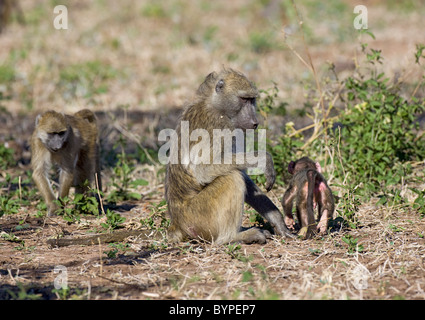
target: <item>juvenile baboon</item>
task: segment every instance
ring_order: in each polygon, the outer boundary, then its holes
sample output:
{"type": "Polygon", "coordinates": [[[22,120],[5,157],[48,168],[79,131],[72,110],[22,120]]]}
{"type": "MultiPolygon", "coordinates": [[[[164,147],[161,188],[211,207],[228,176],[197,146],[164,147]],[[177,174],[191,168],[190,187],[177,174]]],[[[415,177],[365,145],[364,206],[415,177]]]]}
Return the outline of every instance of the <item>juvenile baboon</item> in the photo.
{"type": "Polygon", "coordinates": [[[289,186],[282,199],[282,204],[285,216],[285,222],[288,227],[293,230],[295,223],[292,213],[293,201],[296,200],[296,214],[301,227],[299,235],[306,239],[310,238],[315,232],[316,228],[321,233],[325,233],[327,229],[329,220],[332,219],[334,208],[334,199],[331,191],[325,179],[321,173],[321,167],[319,163],[313,161],[307,157],[303,157],[296,161],[291,161],[288,166],[288,172],[294,176],[289,183],[289,186]],[[319,224],[315,228],[314,209],[318,206],[319,224]]]}
{"type": "Polygon", "coordinates": [[[101,191],[101,180],[99,162],[99,158],[98,135],[96,121],[94,113],[87,109],[83,109],[73,115],[67,115],[54,111],[49,111],[37,116],[35,123],[35,128],[31,140],[31,150],[32,154],[31,163],[33,170],[33,178],[47,205],[49,216],[53,215],[59,207],[55,203],[55,198],[49,179],[49,171],[52,164],[58,165],[60,171],[59,182],[59,191],[58,195],[59,199],[68,195],[71,186],[75,186],[75,193],[85,193],[88,188],[86,180],[92,185],[95,180],[95,174],[97,174],[98,187],[101,191]]]}
{"type": "MultiPolygon", "coordinates": [[[[165,194],[171,219],[168,236],[170,242],[177,242],[186,239],[201,239],[221,244],[230,242],[265,243],[267,232],[254,228],[241,231],[241,221],[245,201],[267,219],[276,234],[293,237],[283,221],[283,216],[272,202],[248,176],[244,170],[253,165],[251,159],[258,153],[243,153],[244,163],[237,162],[235,150],[227,154],[220,148],[208,147],[210,163],[197,163],[197,158],[188,159],[196,145],[196,141],[188,141],[188,150],[178,154],[179,159],[178,163],[169,163],[167,167],[166,186],[165,194]],[[230,156],[230,163],[214,163],[214,159],[221,159],[230,156]]],[[[259,90],[242,74],[233,70],[224,70],[219,73],[214,72],[208,75],[197,91],[195,101],[187,106],[181,117],[181,121],[176,130],[179,143],[184,144],[181,135],[181,128],[183,121],[188,121],[190,135],[196,129],[204,130],[210,138],[214,136],[214,130],[256,129],[258,125],[256,114],[256,100],[259,90]]],[[[266,189],[270,190],[275,180],[275,173],[272,158],[267,153],[265,167],[266,189]]]]}

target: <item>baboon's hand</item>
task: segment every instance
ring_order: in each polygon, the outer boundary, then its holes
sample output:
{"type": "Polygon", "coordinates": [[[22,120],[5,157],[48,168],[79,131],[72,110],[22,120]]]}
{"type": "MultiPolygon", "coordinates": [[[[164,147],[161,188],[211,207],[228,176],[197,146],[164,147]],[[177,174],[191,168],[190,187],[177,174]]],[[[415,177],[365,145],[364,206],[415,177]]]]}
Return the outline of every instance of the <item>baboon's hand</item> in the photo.
{"type": "Polygon", "coordinates": [[[276,172],[274,168],[274,164],[272,158],[272,157],[267,151],[265,174],[266,179],[266,183],[265,187],[267,191],[267,192],[271,190],[274,184],[276,177],[276,172]]]}

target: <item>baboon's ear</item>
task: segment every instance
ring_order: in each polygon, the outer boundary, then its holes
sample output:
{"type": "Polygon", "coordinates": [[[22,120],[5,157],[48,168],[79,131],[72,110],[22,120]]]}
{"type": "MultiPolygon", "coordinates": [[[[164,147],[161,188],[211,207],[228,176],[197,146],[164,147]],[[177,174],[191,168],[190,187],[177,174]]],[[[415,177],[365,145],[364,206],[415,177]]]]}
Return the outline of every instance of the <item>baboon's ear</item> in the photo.
{"type": "Polygon", "coordinates": [[[290,174],[294,174],[295,168],[295,163],[294,161],[290,161],[289,165],[288,166],[288,171],[290,174]]]}
{"type": "Polygon", "coordinates": [[[320,163],[318,162],[315,163],[316,169],[319,173],[321,173],[322,169],[320,163]]]}
{"type": "Polygon", "coordinates": [[[41,118],[41,114],[37,115],[35,122],[35,127],[37,127],[40,119],[41,118]]]}
{"type": "Polygon", "coordinates": [[[205,96],[209,96],[218,76],[216,72],[211,72],[211,73],[207,75],[204,81],[199,87],[197,93],[200,95],[205,96]]]}
{"type": "Polygon", "coordinates": [[[205,80],[203,81],[208,82],[213,81],[217,78],[218,74],[214,71],[212,72],[206,76],[205,80]]]}
{"type": "Polygon", "coordinates": [[[216,83],[216,87],[215,89],[217,93],[220,93],[223,89],[225,84],[223,79],[219,80],[217,84],[216,83]]]}

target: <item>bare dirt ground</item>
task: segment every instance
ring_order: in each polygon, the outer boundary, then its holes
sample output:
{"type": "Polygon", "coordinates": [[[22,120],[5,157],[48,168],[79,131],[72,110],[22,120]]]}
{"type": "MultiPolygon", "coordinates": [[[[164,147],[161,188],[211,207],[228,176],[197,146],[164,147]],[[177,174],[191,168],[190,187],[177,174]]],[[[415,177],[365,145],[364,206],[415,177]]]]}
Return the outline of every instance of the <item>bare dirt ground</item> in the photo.
{"type": "MultiPolygon", "coordinates": [[[[0,37],[0,65],[13,65],[14,75],[0,83],[0,93],[8,99],[0,100],[0,143],[13,147],[17,164],[1,171],[0,178],[3,183],[8,173],[12,177],[24,176],[29,167],[28,143],[36,113],[52,107],[71,113],[86,106],[95,111],[100,121],[103,150],[112,150],[122,127],[130,143],[126,152],[134,152],[136,138],[147,148],[156,146],[159,129],[175,127],[179,110],[208,73],[225,65],[243,71],[263,89],[271,88],[274,80],[279,86],[279,99],[288,103],[292,109],[301,108],[308,93],[307,85],[313,78],[298,59],[283,45],[282,26],[289,32],[296,27],[288,6],[276,10],[257,1],[201,1],[195,5],[173,0],[164,6],[151,2],[81,1],[76,6],[69,1],[70,30],[60,31],[52,29],[52,7],[41,1],[21,1],[27,20],[25,27],[13,22],[0,37]],[[266,33],[273,43],[259,41],[257,35],[266,33]],[[106,71],[95,63],[87,65],[87,61],[109,66],[106,71]],[[97,76],[91,79],[92,70],[97,76]]],[[[425,299],[425,223],[418,214],[405,208],[376,206],[376,198],[361,204],[356,214],[360,223],[359,229],[344,229],[310,240],[273,238],[265,245],[220,246],[195,241],[168,247],[164,242],[142,240],[134,236],[119,243],[84,246],[51,247],[45,241],[60,236],[75,237],[99,230],[106,217],[83,216],[79,222],[67,223],[62,217],[46,218],[38,213],[37,202],[21,206],[18,213],[0,216],[0,299],[307,299],[425,299]],[[62,276],[66,277],[69,291],[54,288],[62,276]]],[[[382,68],[395,78],[401,74],[414,80],[419,76],[409,72],[416,42],[423,42],[423,2],[411,1],[418,9],[369,0],[369,25],[376,37],[369,45],[382,50],[385,62],[382,68]]],[[[318,4],[312,10],[303,4],[299,5],[309,25],[310,52],[320,73],[326,75],[326,61],[334,62],[340,77],[353,69],[353,59],[359,51],[357,38],[351,34],[354,1],[345,1],[343,7],[331,6],[333,11],[318,4]],[[322,18],[313,18],[315,9],[322,18]]],[[[163,170],[154,166],[138,164],[131,177],[146,179],[150,184],[138,188],[142,200],[121,202],[114,209],[126,218],[122,231],[143,228],[140,221],[151,216],[163,198],[163,170]]],[[[112,168],[103,152],[103,176],[109,192],[112,168]]],[[[269,195],[277,205],[285,189],[276,186],[269,195]]],[[[304,51],[301,40],[295,37],[288,39],[299,53],[304,51]]],[[[412,182],[400,187],[408,194],[412,182]]],[[[422,163],[414,173],[423,176],[422,163]]],[[[244,225],[253,225],[246,214],[244,225]]],[[[305,117],[296,124],[305,125],[305,117]]],[[[21,187],[17,184],[12,184],[15,191],[21,187]]]]}
{"type": "MultiPolygon", "coordinates": [[[[107,244],[87,246],[71,246],[51,249],[46,243],[46,239],[62,234],[76,236],[88,233],[87,228],[97,226],[100,222],[90,217],[78,224],[69,225],[60,218],[46,220],[29,216],[25,213],[1,218],[3,232],[12,233],[19,238],[18,242],[2,241],[0,257],[2,287],[0,291],[0,299],[29,298],[34,295],[44,299],[68,298],[81,299],[425,299],[425,288],[423,221],[414,215],[387,212],[369,205],[358,212],[363,226],[356,230],[336,232],[324,237],[306,241],[274,238],[265,245],[243,245],[235,248],[195,242],[162,248],[151,241],[142,241],[133,236],[127,239],[114,257],[108,258],[106,253],[114,248],[107,244]],[[63,270],[55,274],[55,268],[65,267],[69,289],[66,294],[54,293],[54,281],[60,281],[63,270]],[[344,235],[358,239],[358,245],[364,246],[361,252],[350,253],[349,245],[341,240],[344,235]],[[22,230],[16,231],[18,225],[25,226],[22,230]]],[[[149,211],[145,206],[137,205],[132,209],[121,214],[129,219],[126,228],[134,228],[138,220],[145,217],[149,211]]]]}
{"type": "MultiPolygon", "coordinates": [[[[309,240],[273,238],[265,245],[241,245],[219,246],[207,243],[191,242],[170,246],[165,241],[143,240],[135,236],[114,244],[74,245],[60,248],[49,246],[46,241],[60,237],[74,238],[101,230],[101,223],[105,222],[106,216],[82,216],[80,222],[68,223],[61,217],[47,218],[38,214],[35,204],[22,206],[17,214],[6,214],[0,218],[0,231],[2,235],[0,245],[0,299],[38,298],[47,299],[425,299],[425,255],[424,222],[420,215],[405,208],[376,206],[376,199],[359,207],[356,216],[360,222],[360,228],[335,230],[328,235],[309,240]],[[55,283],[61,284],[62,275],[66,276],[69,291],[55,290],[55,283]],[[348,244],[344,238],[353,240],[348,244]]],[[[138,165],[132,174],[132,179],[145,178],[151,182],[138,190],[144,197],[139,201],[127,201],[117,204],[113,209],[126,219],[123,228],[114,231],[146,229],[140,222],[150,217],[154,218],[156,227],[160,225],[158,212],[164,212],[166,206],[160,205],[163,198],[163,173],[157,176],[153,167],[149,165],[138,165]]],[[[283,187],[276,187],[268,194],[280,208],[280,199],[284,191],[283,187]]],[[[2,174],[24,173],[29,165],[21,163],[19,168],[8,169],[2,174]]],[[[247,206],[244,226],[254,225],[249,220],[250,210],[247,206]]],[[[413,175],[421,176],[423,168],[419,166],[413,175]]],[[[19,118],[15,123],[8,122],[9,127],[19,126],[19,118]]],[[[409,193],[408,187],[412,185],[402,186],[405,194],[409,193]]],[[[104,173],[108,187],[107,168],[104,173]]],[[[20,185],[13,185],[17,190],[20,185]]]]}

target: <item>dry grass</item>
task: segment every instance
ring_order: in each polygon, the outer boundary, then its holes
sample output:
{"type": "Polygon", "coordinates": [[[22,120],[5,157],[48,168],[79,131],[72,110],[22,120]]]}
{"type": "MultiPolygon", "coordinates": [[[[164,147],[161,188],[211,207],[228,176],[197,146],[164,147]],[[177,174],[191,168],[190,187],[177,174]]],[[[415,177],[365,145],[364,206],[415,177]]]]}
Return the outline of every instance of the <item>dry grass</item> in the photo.
{"type": "MultiPolygon", "coordinates": [[[[14,177],[23,175],[28,166],[29,155],[27,145],[35,113],[53,107],[69,113],[86,106],[96,111],[100,119],[104,150],[111,150],[121,132],[130,143],[127,152],[132,153],[138,144],[148,147],[156,144],[156,134],[159,129],[174,126],[177,119],[172,109],[183,105],[208,73],[225,65],[243,71],[263,90],[278,84],[280,101],[286,102],[295,110],[301,109],[314,84],[314,77],[285,45],[284,40],[305,59],[305,51],[297,29],[297,22],[289,4],[277,8],[262,5],[260,1],[200,1],[196,3],[172,0],[166,2],[146,1],[67,1],[70,29],[59,31],[52,27],[54,1],[21,1],[27,20],[26,27],[14,23],[1,35],[0,66],[5,67],[0,75],[0,93],[7,98],[0,103],[10,114],[0,113],[0,142],[17,143],[15,156],[21,163],[0,173],[2,183],[7,173],[14,177]],[[12,71],[8,79],[6,71],[12,71]],[[282,31],[284,25],[287,39],[282,31]]],[[[49,248],[44,241],[58,235],[80,235],[98,229],[105,218],[84,217],[80,223],[68,224],[60,217],[46,220],[38,217],[34,202],[23,207],[17,213],[0,217],[0,232],[19,237],[18,243],[2,237],[0,241],[0,299],[17,298],[19,292],[25,298],[34,293],[45,299],[65,298],[88,299],[425,299],[425,248],[423,219],[409,208],[376,206],[376,199],[362,205],[357,214],[362,227],[352,230],[344,229],[324,237],[306,241],[274,238],[265,245],[220,246],[194,242],[166,248],[155,242],[129,239],[116,248],[108,245],[49,248]],[[69,293],[54,293],[54,268],[59,265],[67,266],[69,293]],[[117,248],[116,257],[107,257],[106,253],[117,248]],[[354,240],[364,249],[355,250],[354,240]],[[353,239],[350,247],[343,238],[353,239]]],[[[330,75],[326,62],[332,61],[340,78],[351,72],[359,53],[357,36],[351,28],[353,1],[344,1],[342,8],[333,2],[324,9],[318,2],[313,7],[297,4],[306,22],[306,40],[320,80],[324,83],[330,75]]],[[[382,49],[385,60],[382,68],[396,80],[400,75],[411,80],[412,87],[421,75],[411,73],[411,64],[416,43],[423,41],[421,23],[424,9],[395,8],[372,0],[369,7],[369,25],[377,39],[368,41],[373,48],[382,49]]],[[[132,174],[133,179],[144,178],[150,185],[136,189],[143,195],[142,201],[120,203],[120,214],[126,218],[125,229],[140,228],[140,220],[149,217],[153,206],[163,199],[163,173],[159,166],[138,165],[132,174]]],[[[106,185],[110,182],[112,168],[104,152],[104,176],[106,185]]],[[[271,198],[276,204],[285,190],[275,187],[271,198]]],[[[412,183],[401,186],[407,194],[412,183]]],[[[305,120],[296,119],[297,126],[305,125],[305,120]]],[[[414,174],[422,174],[419,167],[414,174]]]]}
{"type": "MultiPolygon", "coordinates": [[[[0,61],[15,69],[15,81],[0,90],[12,95],[12,99],[1,103],[9,110],[24,112],[28,110],[43,110],[50,107],[60,107],[70,112],[85,105],[97,110],[112,110],[121,105],[128,105],[130,109],[151,110],[180,106],[192,96],[194,90],[208,73],[224,66],[233,67],[244,72],[262,88],[272,88],[272,81],[279,85],[281,98],[297,109],[304,104],[304,95],[308,93],[302,85],[313,81],[312,76],[295,56],[284,45],[285,38],[305,58],[304,46],[297,27],[297,20],[289,3],[275,7],[265,6],[256,1],[218,1],[211,3],[202,0],[195,4],[183,1],[171,0],[164,3],[141,1],[114,2],[108,1],[68,3],[69,30],[54,30],[53,25],[53,4],[48,4],[43,1],[21,1],[27,20],[27,26],[13,24],[1,36],[2,46],[0,61]],[[102,71],[112,71],[103,78],[89,77],[95,92],[102,83],[107,87],[96,94],[85,88],[68,86],[63,76],[64,69],[84,75],[85,70],[81,66],[89,62],[100,63],[99,68],[91,71],[103,75],[102,71]]],[[[308,7],[299,2],[298,7],[305,20],[310,52],[320,76],[326,74],[326,61],[334,62],[341,75],[353,68],[353,60],[358,54],[357,32],[352,28],[352,1],[347,1],[342,4],[331,3],[328,8],[319,5],[308,7]]],[[[375,33],[376,41],[368,41],[372,47],[383,50],[382,54],[387,60],[384,67],[389,74],[397,74],[409,67],[416,44],[421,40],[421,10],[399,11],[397,7],[389,11],[386,5],[372,4],[369,8],[369,27],[375,33]]]]}
{"type": "MultiPolygon", "coordinates": [[[[362,225],[361,229],[340,231],[324,237],[308,241],[273,239],[265,245],[218,246],[211,244],[192,242],[162,249],[157,243],[130,238],[112,259],[104,253],[114,248],[105,244],[98,246],[75,246],[53,249],[45,245],[45,240],[52,235],[63,232],[75,235],[86,233],[88,225],[92,229],[101,222],[91,219],[76,225],[67,225],[60,217],[49,221],[43,226],[43,219],[31,218],[25,222],[31,226],[23,231],[13,231],[26,245],[18,251],[16,243],[3,241],[0,254],[2,290],[1,298],[10,297],[5,289],[17,292],[17,283],[21,284],[28,294],[33,293],[45,298],[56,298],[52,292],[54,279],[58,276],[53,270],[56,265],[65,265],[68,273],[68,286],[72,289],[65,298],[90,299],[424,299],[425,295],[423,222],[416,216],[405,212],[401,215],[395,210],[391,214],[373,206],[365,206],[358,212],[362,225]],[[349,253],[349,246],[340,239],[349,233],[364,249],[360,252],[349,253]]],[[[134,228],[138,220],[147,216],[147,209],[137,206],[121,214],[129,219],[125,227],[134,228]]],[[[2,230],[7,231],[16,226],[25,214],[2,217],[2,230]]]]}

